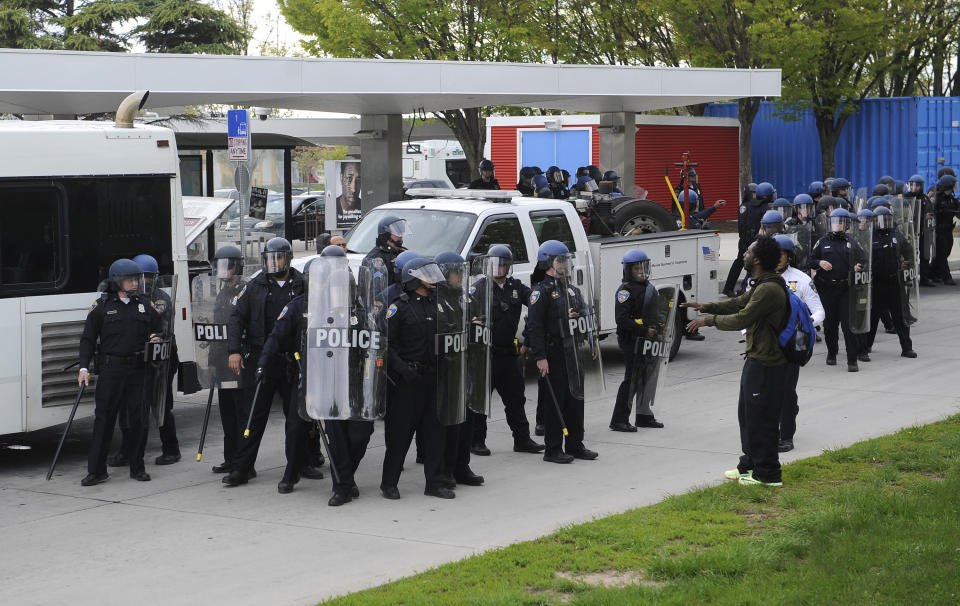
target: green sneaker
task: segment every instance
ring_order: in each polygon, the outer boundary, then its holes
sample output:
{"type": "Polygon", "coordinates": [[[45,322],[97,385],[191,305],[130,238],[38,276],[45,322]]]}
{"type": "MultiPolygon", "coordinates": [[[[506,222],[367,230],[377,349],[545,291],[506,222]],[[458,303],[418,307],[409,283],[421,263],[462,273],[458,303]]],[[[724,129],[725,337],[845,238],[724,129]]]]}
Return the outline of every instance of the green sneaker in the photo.
{"type": "Polygon", "coordinates": [[[735,469],[725,471],[723,476],[727,479],[732,480],[737,480],[742,477],[748,476],[752,476],[752,470],[750,470],[745,474],[741,474],[737,468],[733,468],[735,469]]]}
{"type": "Polygon", "coordinates": [[[778,482],[765,482],[757,479],[753,477],[752,473],[749,475],[743,475],[738,478],[738,483],[743,486],[750,486],[759,485],[771,487],[779,487],[783,486],[782,481],[778,482]]]}

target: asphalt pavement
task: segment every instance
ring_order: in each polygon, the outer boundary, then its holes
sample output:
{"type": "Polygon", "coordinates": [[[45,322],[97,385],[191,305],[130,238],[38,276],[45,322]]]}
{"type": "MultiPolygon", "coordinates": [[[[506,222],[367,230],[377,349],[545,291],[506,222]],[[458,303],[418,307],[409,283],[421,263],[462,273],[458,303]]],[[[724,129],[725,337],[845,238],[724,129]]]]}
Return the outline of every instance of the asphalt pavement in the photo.
{"type": "MultiPolygon", "coordinates": [[[[340,508],[327,507],[331,480],[302,480],[291,495],[278,495],[276,487],[284,469],[282,412],[275,405],[257,464],[259,476],[246,486],[228,489],[209,468],[221,460],[221,431],[215,406],[202,463],[194,461],[207,394],[176,397],[176,413],[183,460],[173,466],[153,466],[160,445],[154,428],[147,451],[147,469],[154,481],[142,483],[128,479],[127,469],[113,469],[108,483],[88,488],[80,487],[93,423],[88,418],[75,424],[52,482],[43,479],[62,427],[1,440],[31,449],[0,448],[1,604],[227,604],[311,604],[323,598],[372,586],[487,550],[544,535],[561,527],[652,503],[695,487],[722,483],[722,472],[735,466],[739,452],[736,405],[742,359],[739,333],[721,333],[707,327],[705,342],[684,341],[653,410],[666,427],[627,434],[607,430],[623,361],[612,339],[603,342],[607,394],[586,402],[586,445],[600,453],[599,459],[564,466],[544,463],[538,455],[516,454],[497,398],[488,441],[492,457],[473,457],[473,469],[487,478],[484,487],[458,487],[456,500],[444,501],[423,495],[423,469],[409,456],[399,487],[402,499],[387,502],[377,493],[383,454],[383,429],[379,423],[357,477],[361,498],[340,508]]],[[[960,286],[921,290],[921,321],[911,330],[919,359],[902,359],[895,335],[879,334],[871,363],[861,363],[859,374],[847,373],[844,365],[826,367],[823,344],[800,374],[797,449],[781,458],[788,462],[915,424],[930,423],[960,411],[954,382],[960,326],[956,320],[960,286]]],[[[736,248],[735,236],[725,234],[721,245],[722,277],[736,248]]],[[[527,412],[532,424],[537,382],[529,377],[527,412]]],[[[791,490],[788,470],[782,490],[791,490]]]]}

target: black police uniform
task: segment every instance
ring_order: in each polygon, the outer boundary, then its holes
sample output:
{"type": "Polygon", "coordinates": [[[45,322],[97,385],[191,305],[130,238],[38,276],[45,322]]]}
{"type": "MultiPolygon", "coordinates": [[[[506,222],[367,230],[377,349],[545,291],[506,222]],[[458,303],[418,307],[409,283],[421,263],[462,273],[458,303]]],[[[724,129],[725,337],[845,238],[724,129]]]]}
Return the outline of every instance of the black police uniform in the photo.
{"type": "MultiPolygon", "coordinates": [[[[506,278],[502,286],[494,282],[491,297],[491,387],[497,391],[503,401],[507,423],[511,430],[516,445],[527,442],[530,437],[529,425],[524,408],[526,399],[524,393],[525,383],[521,367],[522,361],[519,356],[519,343],[516,336],[523,306],[528,305],[531,289],[513,276],[506,278]]],[[[473,440],[475,444],[484,444],[487,436],[486,416],[474,413],[467,413],[475,415],[473,440]]],[[[485,297],[484,290],[488,285],[485,277],[475,284],[476,291],[473,296],[481,300],[485,297]]]]}
{"type": "MultiPolygon", "coordinates": [[[[549,393],[543,397],[543,419],[545,427],[545,456],[554,456],[566,450],[569,455],[583,448],[584,430],[584,401],[570,394],[563,343],[563,330],[568,326],[569,310],[563,303],[563,297],[559,289],[564,285],[554,277],[546,275],[541,282],[535,284],[531,290],[527,323],[530,350],[535,360],[548,360],[549,372],[543,380],[549,380],[568,429],[565,446],[560,419],[552,407],[549,393]]],[[[582,308],[582,296],[577,288],[568,284],[575,311],[582,308]]],[[[541,384],[540,391],[545,391],[545,387],[541,384]]]]}
{"type": "Polygon", "coordinates": [[[743,256],[747,249],[754,241],[760,228],[762,218],[765,212],[771,208],[771,202],[758,200],[754,196],[741,202],[738,215],[738,252],[729,272],[722,292],[729,293],[733,292],[737,279],[744,267],[743,262],[743,256]]]}
{"type": "Polygon", "coordinates": [[[391,284],[399,284],[400,280],[400,276],[395,271],[395,261],[397,256],[402,250],[396,251],[384,245],[376,245],[364,258],[364,262],[371,259],[381,259],[386,267],[388,279],[391,284]]]}
{"type": "MultiPolygon", "coordinates": [[[[471,448],[473,441],[475,413],[468,410],[464,422],[459,424],[446,426],[444,453],[444,474],[460,483],[478,485],[482,484],[483,478],[473,473],[469,466],[470,462],[471,448]]],[[[445,297],[443,292],[438,293],[438,301],[443,309],[450,315],[452,321],[449,326],[450,332],[455,332],[459,325],[459,320],[462,316],[461,290],[447,288],[452,297],[445,297]]],[[[417,452],[422,458],[423,448],[423,438],[418,434],[417,439],[417,452]]]]}
{"type": "MultiPolygon", "coordinates": [[[[647,281],[641,282],[632,280],[622,283],[617,289],[615,303],[615,317],[617,328],[617,343],[624,356],[625,372],[624,379],[619,387],[610,423],[611,426],[628,423],[633,402],[630,396],[630,389],[634,374],[644,372],[644,360],[638,349],[650,328],[657,328],[659,324],[658,313],[658,295],[655,287],[647,281]]],[[[642,384],[638,383],[637,390],[643,389],[642,384]]],[[[638,423],[641,411],[637,409],[638,423]]]]}
{"type": "Polygon", "coordinates": [[[499,190],[501,189],[498,182],[496,178],[493,178],[489,181],[485,181],[481,178],[478,178],[470,182],[468,189],[495,190],[499,190]]]}
{"type": "Polygon", "coordinates": [[[445,445],[445,430],[439,420],[437,412],[437,356],[435,349],[439,308],[435,294],[422,295],[413,292],[402,295],[387,308],[388,338],[388,368],[396,384],[389,397],[385,420],[385,452],[380,490],[396,489],[404,461],[415,431],[422,435],[424,454],[424,472],[427,489],[442,488],[445,445]]]}
{"type": "Polygon", "coordinates": [[[94,431],[88,458],[88,474],[100,475],[107,474],[106,460],[119,410],[126,409],[126,428],[121,428],[126,438],[126,450],[124,454],[128,461],[131,477],[144,472],[143,455],[146,442],[142,439],[148,420],[147,406],[144,400],[144,348],[151,334],[162,332],[162,320],[147,298],[133,294],[125,304],[114,291],[103,295],[94,302],[87,316],[79,347],[79,367],[88,369],[99,339],[100,362],[95,401],[94,431]]]}
{"type": "MultiPolygon", "coordinates": [[[[218,388],[218,405],[224,436],[223,454],[224,458],[224,465],[218,466],[218,470],[228,472],[232,470],[246,418],[241,418],[240,414],[242,390],[237,388],[218,388]]],[[[214,312],[214,323],[228,325],[236,300],[244,284],[238,280],[236,284],[224,284],[216,298],[214,312]]],[[[221,341],[210,341],[209,359],[226,361],[228,357],[228,343],[221,341]]],[[[228,377],[233,373],[226,367],[217,369],[217,376],[228,377]]]]}
{"type": "Polygon", "coordinates": [[[904,271],[903,263],[913,258],[914,252],[908,240],[897,229],[875,229],[873,236],[873,249],[871,262],[872,280],[872,302],[870,331],[867,336],[867,346],[872,347],[874,342],[881,314],[888,311],[894,329],[898,336],[902,352],[913,350],[908,326],[903,317],[903,305],[901,297],[902,290],[898,278],[899,272],[904,271]]]}
{"type": "Polygon", "coordinates": [[[243,358],[243,393],[239,413],[243,424],[248,417],[251,405],[256,407],[250,429],[250,437],[242,439],[235,458],[233,471],[249,476],[253,469],[268,419],[274,394],[280,393],[286,418],[285,426],[287,466],[283,477],[289,480],[298,478],[299,470],[308,463],[303,456],[305,450],[301,443],[306,440],[306,424],[299,418],[294,401],[291,397],[295,372],[292,360],[280,354],[271,356],[265,366],[257,402],[252,402],[256,387],[256,371],[266,339],[285,306],[303,291],[303,275],[292,267],[289,275],[283,286],[263,272],[244,286],[237,298],[228,326],[228,346],[230,354],[240,353],[243,358]]]}
{"type": "Polygon", "coordinates": [[[526,183],[522,180],[517,183],[516,189],[524,196],[527,197],[531,197],[535,195],[536,189],[532,182],[526,183]]]}
{"type": "Polygon", "coordinates": [[[953,231],[954,227],[953,220],[960,212],[960,203],[952,192],[946,192],[938,191],[935,198],[935,215],[936,219],[935,238],[935,256],[931,266],[932,279],[941,280],[948,284],[953,282],[949,267],[948,260],[953,247],[953,231]]]}
{"type": "Polygon", "coordinates": [[[863,260],[863,253],[858,244],[845,233],[836,234],[831,232],[817,241],[810,253],[809,268],[816,271],[814,281],[825,311],[825,318],[823,324],[828,359],[836,359],[839,345],[838,323],[843,333],[848,365],[856,365],[860,347],[860,341],[850,329],[849,286],[849,278],[851,263],[855,264],[863,260]],[[828,272],[818,265],[821,260],[829,262],[833,267],[828,272]]]}

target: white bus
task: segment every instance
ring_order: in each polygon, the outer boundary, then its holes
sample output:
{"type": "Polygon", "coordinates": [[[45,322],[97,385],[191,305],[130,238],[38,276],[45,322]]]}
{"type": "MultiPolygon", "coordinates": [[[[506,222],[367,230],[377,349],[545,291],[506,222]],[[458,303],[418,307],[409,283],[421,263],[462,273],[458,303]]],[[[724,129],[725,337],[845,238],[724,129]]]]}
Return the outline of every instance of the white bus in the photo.
{"type": "MultiPolygon", "coordinates": [[[[176,333],[184,375],[195,373],[190,321],[188,274],[176,144],[172,130],[148,126],[121,128],[110,122],[0,120],[0,333],[4,342],[0,352],[0,435],[32,431],[65,422],[77,390],[77,366],[63,370],[77,360],[79,341],[85,318],[113,259],[147,253],[157,258],[161,273],[178,273],[176,333]]],[[[87,389],[78,416],[92,415],[93,390],[87,389]]]]}

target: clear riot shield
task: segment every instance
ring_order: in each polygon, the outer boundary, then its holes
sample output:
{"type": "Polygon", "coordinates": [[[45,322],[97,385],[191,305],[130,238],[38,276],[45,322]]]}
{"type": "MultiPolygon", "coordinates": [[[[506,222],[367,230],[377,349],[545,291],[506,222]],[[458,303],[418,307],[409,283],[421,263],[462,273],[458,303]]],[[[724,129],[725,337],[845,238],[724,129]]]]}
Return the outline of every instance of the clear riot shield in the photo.
{"type": "Polygon", "coordinates": [[[166,399],[171,386],[171,366],[173,354],[173,347],[177,275],[162,275],[156,277],[153,284],[144,283],[145,296],[150,298],[152,306],[162,318],[159,342],[149,342],[145,344],[144,357],[145,361],[144,398],[149,407],[158,426],[164,425],[165,417],[166,399]]]}
{"type": "Polygon", "coordinates": [[[191,285],[191,302],[194,349],[198,371],[198,379],[203,388],[237,389],[241,387],[241,376],[234,373],[228,367],[228,353],[227,334],[229,318],[234,308],[234,300],[246,282],[242,274],[222,280],[214,275],[196,275],[191,285]]]}
{"type": "Polygon", "coordinates": [[[868,192],[866,187],[857,190],[854,199],[853,204],[854,210],[855,208],[854,214],[866,208],[867,208],[868,192]]]}
{"type": "Polygon", "coordinates": [[[443,425],[457,425],[466,421],[467,351],[468,347],[469,302],[466,282],[468,278],[468,267],[465,263],[448,263],[440,266],[446,281],[438,283],[436,291],[438,308],[435,343],[437,383],[437,410],[438,418],[443,425]]]}
{"type": "Polygon", "coordinates": [[[631,398],[636,398],[636,414],[642,414],[654,405],[658,388],[665,378],[673,341],[676,336],[675,315],[678,302],[679,285],[675,284],[658,285],[655,290],[656,296],[648,315],[645,302],[644,317],[644,327],[648,332],[636,341],[634,358],[636,366],[632,375],[631,398]]]}
{"type": "Polygon", "coordinates": [[[815,237],[814,238],[814,243],[818,240],[826,235],[829,231],[829,217],[824,211],[815,216],[813,228],[815,237]]]}
{"type": "Polygon", "coordinates": [[[920,256],[924,261],[931,262],[935,255],[935,235],[936,221],[933,203],[925,197],[920,200],[920,225],[919,229],[922,233],[922,239],[923,245],[920,250],[920,256]]]}
{"type": "Polygon", "coordinates": [[[377,315],[382,307],[377,298],[385,292],[387,284],[385,266],[378,271],[360,271],[360,283],[354,276],[346,257],[321,257],[310,262],[308,281],[306,344],[300,363],[304,378],[304,412],[308,418],[318,420],[354,420],[373,421],[383,417],[384,407],[386,337],[377,321],[377,315]]]}
{"type": "Polygon", "coordinates": [[[605,388],[597,325],[599,304],[596,299],[592,284],[587,252],[582,251],[567,257],[567,263],[558,271],[557,282],[560,304],[568,310],[566,324],[560,327],[563,338],[563,345],[569,389],[574,397],[584,399],[595,397],[603,393],[605,388]]]}
{"type": "Polygon", "coordinates": [[[490,416],[491,368],[490,348],[492,341],[491,309],[493,289],[490,285],[497,270],[504,262],[498,257],[477,257],[471,264],[468,292],[469,303],[468,316],[469,321],[466,357],[466,404],[469,409],[479,414],[490,416]]]}
{"type": "Polygon", "coordinates": [[[814,239],[813,226],[809,223],[794,219],[785,226],[785,234],[789,236],[794,244],[794,261],[793,266],[803,271],[807,271],[809,262],[809,255],[814,243],[814,239]]]}
{"type": "Polygon", "coordinates": [[[901,215],[900,230],[906,241],[900,250],[901,266],[898,275],[902,311],[905,322],[909,325],[914,323],[918,320],[919,308],[919,257],[917,253],[919,249],[920,221],[922,214],[919,198],[908,196],[902,196],[898,211],[901,215]]]}
{"type": "Polygon", "coordinates": [[[850,258],[849,283],[849,303],[850,329],[852,333],[861,334],[869,332],[871,307],[871,284],[872,274],[871,261],[872,255],[873,221],[867,221],[863,224],[854,219],[847,233],[851,240],[851,245],[849,249],[850,258]]]}

